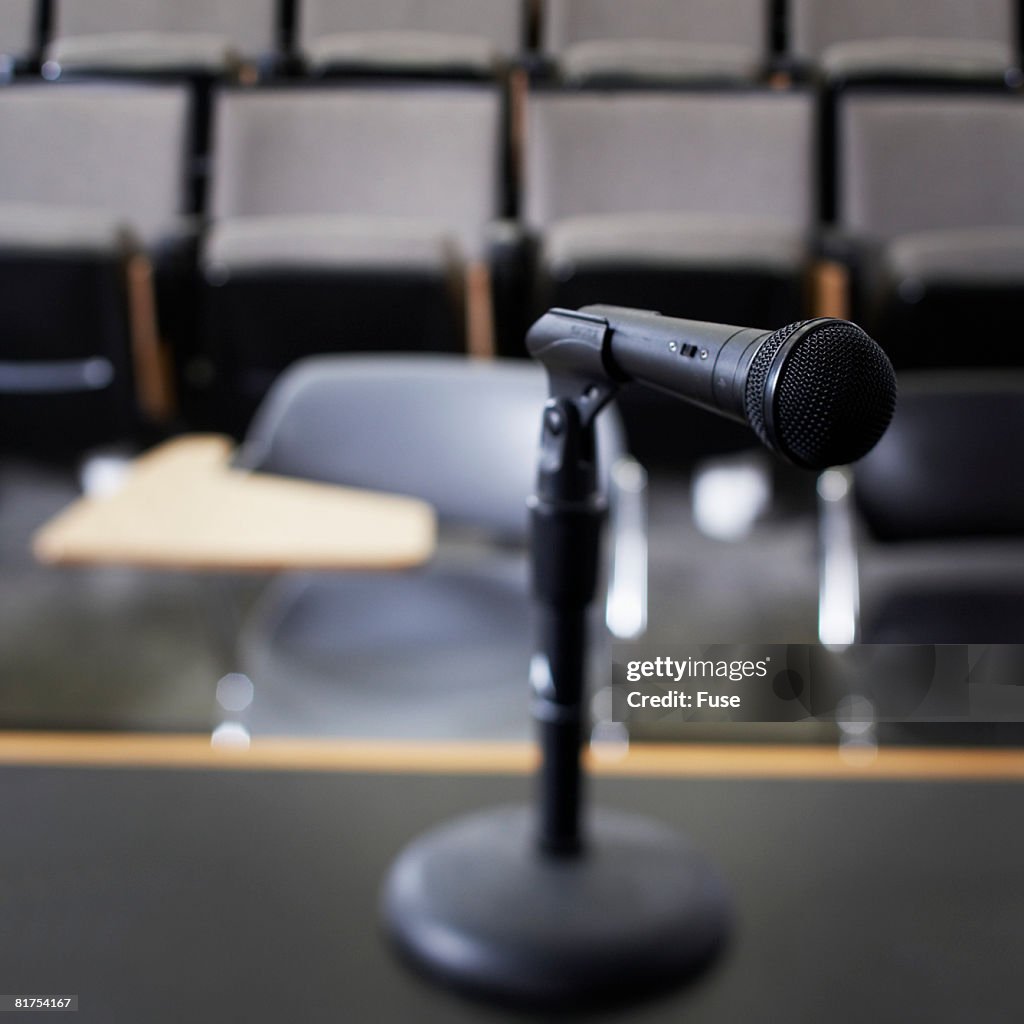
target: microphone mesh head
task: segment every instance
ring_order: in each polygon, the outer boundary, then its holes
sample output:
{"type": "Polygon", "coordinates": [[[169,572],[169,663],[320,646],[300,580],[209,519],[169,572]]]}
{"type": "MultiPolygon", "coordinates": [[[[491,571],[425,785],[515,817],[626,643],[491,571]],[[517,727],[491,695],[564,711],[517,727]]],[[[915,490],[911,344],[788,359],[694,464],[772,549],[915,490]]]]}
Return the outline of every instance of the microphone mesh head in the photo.
{"type": "Polygon", "coordinates": [[[762,344],[750,365],[745,392],[746,417],[764,444],[801,466],[817,469],[853,462],[867,453],[880,440],[895,410],[896,382],[893,369],[883,350],[860,327],[842,320],[802,321],[779,330],[762,344]],[[798,334],[784,357],[773,387],[770,374],[777,353],[798,334]]]}

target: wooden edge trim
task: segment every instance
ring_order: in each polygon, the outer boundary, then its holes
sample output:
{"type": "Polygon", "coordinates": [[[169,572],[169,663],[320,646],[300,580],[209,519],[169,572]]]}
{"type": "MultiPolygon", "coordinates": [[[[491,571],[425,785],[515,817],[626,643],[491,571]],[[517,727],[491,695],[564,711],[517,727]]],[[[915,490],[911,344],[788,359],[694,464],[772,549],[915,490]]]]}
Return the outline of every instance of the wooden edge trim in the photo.
{"type": "Polygon", "coordinates": [[[821,260],[816,263],[812,270],[813,311],[815,316],[836,318],[846,320],[850,318],[851,312],[850,283],[849,269],[842,263],[832,260],[821,260]]]}
{"type": "Polygon", "coordinates": [[[132,354],[137,402],[143,414],[155,422],[166,422],[174,414],[175,400],[169,356],[163,345],[159,334],[152,264],[144,253],[134,253],[129,257],[126,269],[132,354]]]}
{"type": "Polygon", "coordinates": [[[493,358],[496,350],[491,278],[489,267],[481,261],[475,261],[467,264],[465,271],[466,321],[467,350],[472,357],[487,359],[493,358]]]}
{"type": "Polygon", "coordinates": [[[517,187],[521,189],[524,176],[524,157],[526,141],[526,124],[529,89],[529,76],[524,68],[513,68],[509,75],[508,84],[508,144],[509,166],[517,187]]]}
{"type": "MultiPolygon", "coordinates": [[[[254,740],[249,748],[214,747],[205,735],[95,734],[0,732],[0,764],[60,766],[447,774],[487,774],[524,775],[537,767],[536,749],[529,743],[415,742],[316,740],[264,738],[254,740]]],[[[633,746],[624,756],[587,755],[588,769],[598,775],[613,777],[819,779],[827,780],[986,781],[1024,781],[1024,749],[887,748],[854,756],[829,746],[681,744],[633,746]]]]}

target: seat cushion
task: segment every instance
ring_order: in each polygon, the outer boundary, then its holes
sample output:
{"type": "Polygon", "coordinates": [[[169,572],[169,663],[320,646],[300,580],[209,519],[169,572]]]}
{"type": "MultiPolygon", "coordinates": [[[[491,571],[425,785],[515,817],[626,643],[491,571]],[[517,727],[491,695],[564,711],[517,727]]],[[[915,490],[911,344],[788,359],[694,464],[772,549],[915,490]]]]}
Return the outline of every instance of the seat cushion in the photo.
{"type": "Polygon", "coordinates": [[[0,248],[33,251],[115,252],[124,247],[129,235],[127,225],[121,220],[104,212],[85,208],[23,203],[0,203],[0,248]]]}
{"type": "Polygon", "coordinates": [[[492,73],[498,64],[498,54],[488,40],[469,35],[421,31],[382,31],[378,32],[349,32],[328,35],[309,42],[305,50],[305,57],[313,70],[327,70],[334,66],[358,69],[405,69],[429,71],[464,71],[481,74],[492,73]]]}
{"type": "Polygon", "coordinates": [[[803,232],[790,226],[767,220],[681,214],[631,213],[567,218],[554,224],[545,235],[543,252],[546,263],[553,268],[607,263],[641,263],[646,265],[750,267],[791,270],[800,266],[807,257],[807,242],[803,232]]]}
{"type": "Polygon", "coordinates": [[[240,58],[225,37],[211,33],[150,32],[125,32],[70,37],[56,40],[46,51],[46,64],[56,64],[62,72],[84,71],[94,69],[153,72],[172,70],[193,70],[201,72],[220,73],[230,71],[240,63],[240,58]]]}
{"type": "Polygon", "coordinates": [[[438,271],[459,266],[461,262],[458,239],[446,231],[444,226],[430,221],[404,218],[342,216],[268,216],[230,219],[215,225],[208,236],[203,258],[207,269],[238,270],[273,267],[438,271]]]}
{"type": "Polygon", "coordinates": [[[992,227],[921,232],[902,236],[890,243],[885,252],[886,265],[891,274],[900,279],[914,279],[922,283],[937,282],[985,285],[1018,284],[1024,281],[1024,227],[992,227]]]}
{"type": "Polygon", "coordinates": [[[692,79],[747,80],[755,78],[761,70],[762,61],[759,53],[746,47],[721,44],[692,43],[652,39],[630,40],[590,40],[567,47],[558,60],[559,73],[567,80],[579,82],[602,78],[624,78],[653,81],[660,80],[679,81],[692,79]]]}
{"type": "Polygon", "coordinates": [[[976,76],[1002,77],[1012,62],[1010,46],[993,41],[960,39],[894,38],[882,40],[857,40],[834,44],[823,52],[821,62],[826,73],[833,77],[903,76],[971,77],[976,76]]]}

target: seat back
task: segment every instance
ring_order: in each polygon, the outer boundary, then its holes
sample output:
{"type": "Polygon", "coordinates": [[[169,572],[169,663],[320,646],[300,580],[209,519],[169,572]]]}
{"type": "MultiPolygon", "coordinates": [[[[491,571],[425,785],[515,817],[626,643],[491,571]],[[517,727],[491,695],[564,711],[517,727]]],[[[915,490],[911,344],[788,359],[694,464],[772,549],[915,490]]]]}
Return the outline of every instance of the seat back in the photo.
{"type": "Polygon", "coordinates": [[[0,70],[4,59],[15,61],[23,60],[31,55],[36,45],[37,13],[38,9],[37,0],[5,0],[0,7],[0,70]]]}
{"type": "MultiPolygon", "coordinates": [[[[482,361],[438,355],[407,357],[330,356],[308,359],[294,365],[279,379],[261,407],[246,438],[240,461],[250,469],[400,493],[424,499],[435,507],[441,522],[480,528],[512,539],[525,540],[527,526],[526,499],[534,490],[542,412],[547,397],[546,376],[539,367],[522,362],[482,361]]],[[[605,410],[598,419],[600,460],[606,468],[622,453],[622,436],[614,410],[605,410]]]]}
{"type": "Polygon", "coordinates": [[[789,0],[788,9],[790,50],[794,56],[806,60],[818,60],[827,48],[836,44],[894,39],[970,40],[989,41],[1005,46],[1008,58],[1015,48],[1015,0],[855,0],[789,0]]]}
{"type": "Polygon", "coordinates": [[[812,147],[813,105],[810,95],[738,90],[659,92],[536,92],[528,98],[524,201],[525,219],[537,230],[563,218],[614,213],[676,213],[742,216],[803,228],[811,225],[815,207],[812,147]]]}
{"type": "Polygon", "coordinates": [[[841,99],[838,112],[838,224],[859,234],[885,239],[912,232],[977,227],[1024,226],[1024,191],[1020,187],[1021,169],[1024,165],[1024,107],[1016,97],[999,94],[898,94],[852,92],[841,99]]]}
{"type": "Polygon", "coordinates": [[[275,44],[277,9],[277,0],[129,0],[54,0],[53,33],[55,39],[118,33],[151,32],[217,34],[249,57],[272,51],[275,44]]]}
{"type": "Polygon", "coordinates": [[[481,252],[484,226],[500,213],[500,96],[495,88],[486,85],[454,87],[435,86],[290,88],[261,90],[225,90],[216,97],[212,213],[215,218],[290,215],[381,217],[424,219],[447,226],[471,255],[481,252]]]}
{"type": "MultiPolygon", "coordinates": [[[[786,323],[802,316],[807,237],[814,220],[813,99],[805,92],[687,90],[537,91],[528,99],[523,206],[525,219],[540,238],[535,305],[539,311],[555,304],[573,307],[600,302],[655,309],[671,315],[736,323],[786,323]]],[[[632,449],[645,461],[677,466],[714,451],[732,450],[750,443],[749,431],[646,390],[625,391],[620,399],[632,449]]]]}
{"type": "Polygon", "coordinates": [[[876,448],[853,468],[857,502],[870,528],[880,538],[890,540],[916,540],[968,536],[1024,535],[1024,481],[1017,469],[1024,456],[1024,372],[962,371],[904,376],[902,382],[894,420],[876,448]]]}
{"type": "Polygon", "coordinates": [[[423,32],[469,36],[489,42],[496,52],[507,57],[514,56],[522,48],[525,32],[525,5],[523,0],[346,0],[345,4],[330,0],[302,0],[299,8],[297,34],[301,49],[326,36],[346,33],[389,32],[423,32]]]}
{"type": "Polygon", "coordinates": [[[546,0],[543,9],[542,43],[545,50],[554,54],[575,43],[602,40],[636,40],[641,39],[723,45],[737,45],[757,51],[766,49],[768,41],[769,4],[763,0],[631,0],[627,3],[617,0],[546,0]]]}
{"type": "Polygon", "coordinates": [[[153,242],[172,229],[186,208],[186,171],[188,147],[189,97],[185,87],[126,84],[32,85],[14,85],[0,91],[0,203],[55,209],[66,208],[111,216],[134,229],[142,241],[153,242]]]}

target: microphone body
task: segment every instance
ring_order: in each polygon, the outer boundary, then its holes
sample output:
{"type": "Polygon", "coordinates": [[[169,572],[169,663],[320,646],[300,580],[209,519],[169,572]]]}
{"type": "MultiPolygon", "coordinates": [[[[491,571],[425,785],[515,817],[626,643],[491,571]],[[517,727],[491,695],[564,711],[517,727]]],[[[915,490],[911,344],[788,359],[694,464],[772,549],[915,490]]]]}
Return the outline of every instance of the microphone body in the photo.
{"type": "Polygon", "coordinates": [[[555,375],[619,383],[636,382],[673,395],[750,426],[765,445],[791,461],[807,468],[821,468],[857,460],[875,445],[890,422],[895,407],[896,377],[883,350],[853,323],[827,318],[808,320],[775,331],[666,317],[656,312],[595,304],[578,311],[554,309],[541,318],[527,335],[527,349],[555,375]]]}

